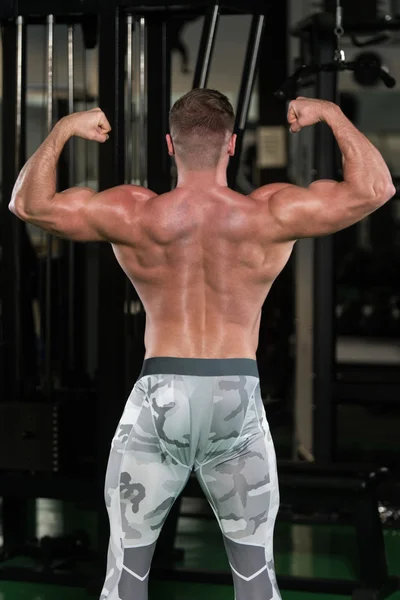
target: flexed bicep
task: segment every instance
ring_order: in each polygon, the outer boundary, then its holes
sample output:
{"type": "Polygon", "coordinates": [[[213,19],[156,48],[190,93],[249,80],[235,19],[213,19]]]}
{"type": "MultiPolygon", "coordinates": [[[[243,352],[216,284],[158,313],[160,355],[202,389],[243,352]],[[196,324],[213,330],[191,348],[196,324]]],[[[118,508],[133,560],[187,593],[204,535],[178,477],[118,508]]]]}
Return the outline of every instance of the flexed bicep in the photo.
{"type": "Polygon", "coordinates": [[[337,182],[329,180],[318,180],[306,188],[295,186],[289,186],[271,195],[268,204],[268,211],[276,225],[276,236],[284,241],[312,237],[318,237],[333,234],[358,222],[376,210],[378,206],[367,196],[356,196],[350,186],[345,182],[337,182]]]}
{"type": "Polygon", "coordinates": [[[133,186],[120,186],[98,193],[88,188],[71,188],[56,195],[46,211],[37,216],[31,215],[24,219],[24,215],[17,215],[25,220],[34,224],[54,235],[75,241],[87,242],[92,241],[104,241],[117,244],[128,244],[133,241],[140,214],[140,200],[143,195],[154,196],[151,191],[133,186]]]}

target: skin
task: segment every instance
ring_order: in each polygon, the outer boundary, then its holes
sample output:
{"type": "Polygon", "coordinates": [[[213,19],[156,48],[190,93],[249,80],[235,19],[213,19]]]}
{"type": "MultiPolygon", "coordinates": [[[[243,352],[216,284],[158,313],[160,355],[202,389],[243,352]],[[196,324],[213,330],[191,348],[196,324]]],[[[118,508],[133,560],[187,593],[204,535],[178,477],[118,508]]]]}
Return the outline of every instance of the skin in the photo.
{"type": "MultiPolygon", "coordinates": [[[[111,243],[118,262],[135,287],[145,307],[147,318],[145,339],[146,357],[165,356],[196,358],[255,358],[258,341],[261,309],[274,281],[287,263],[297,239],[330,234],[358,222],[388,201],[395,193],[389,171],[379,152],[345,117],[338,107],[328,102],[300,98],[289,105],[288,120],[292,133],[323,120],[332,128],[342,152],[344,161],[344,182],[318,181],[306,189],[279,183],[259,188],[249,196],[244,196],[228,188],[226,174],[229,158],[234,154],[236,138],[229,134],[217,167],[204,172],[186,169],[184,156],[175,156],[178,169],[177,188],[160,196],[144,188],[125,185],[99,193],[83,188],[75,188],[56,194],[56,165],[63,147],[69,138],[75,135],[102,143],[107,141],[111,128],[104,114],[100,109],[72,115],[61,120],[21,171],[14,189],[9,209],[20,218],[58,236],[78,241],[105,241],[111,243]]],[[[168,152],[174,156],[173,140],[167,135],[168,152]]]]}

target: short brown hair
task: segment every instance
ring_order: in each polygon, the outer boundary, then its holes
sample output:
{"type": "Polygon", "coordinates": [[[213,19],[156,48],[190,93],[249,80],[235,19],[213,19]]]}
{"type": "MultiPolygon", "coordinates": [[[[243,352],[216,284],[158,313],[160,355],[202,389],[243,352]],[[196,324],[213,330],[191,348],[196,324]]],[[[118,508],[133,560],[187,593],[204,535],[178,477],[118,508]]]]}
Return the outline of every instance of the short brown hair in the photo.
{"type": "Polygon", "coordinates": [[[227,97],[218,91],[211,89],[194,89],[176,101],[170,112],[170,129],[176,153],[188,168],[202,169],[213,168],[218,164],[223,146],[226,142],[227,133],[233,134],[235,119],[233,107],[227,97]]]}

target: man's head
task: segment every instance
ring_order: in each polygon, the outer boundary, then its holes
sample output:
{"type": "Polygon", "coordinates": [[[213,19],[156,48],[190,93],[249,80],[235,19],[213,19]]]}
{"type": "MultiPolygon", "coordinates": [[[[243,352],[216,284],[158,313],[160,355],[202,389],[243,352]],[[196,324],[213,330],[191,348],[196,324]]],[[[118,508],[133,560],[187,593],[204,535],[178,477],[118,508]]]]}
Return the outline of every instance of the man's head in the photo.
{"type": "Polygon", "coordinates": [[[168,148],[171,155],[175,154],[184,167],[189,170],[206,170],[216,168],[222,158],[234,155],[236,136],[233,135],[235,120],[234,110],[227,97],[215,90],[207,89],[195,89],[179,99],[172,108],[170,114],[170,134],[167,138],[168,148]]]}

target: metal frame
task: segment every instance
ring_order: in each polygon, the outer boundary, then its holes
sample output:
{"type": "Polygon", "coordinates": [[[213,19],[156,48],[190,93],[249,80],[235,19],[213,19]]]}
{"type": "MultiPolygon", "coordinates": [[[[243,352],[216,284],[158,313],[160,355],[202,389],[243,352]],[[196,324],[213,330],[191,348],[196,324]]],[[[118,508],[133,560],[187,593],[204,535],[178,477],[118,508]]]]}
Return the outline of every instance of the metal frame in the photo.
{"type": "Polygon", "coordinates": [[[147,179],[148,187],[156,193],[161,194],[170,190],[171,184],[171,173],[170,158],[167,151],[165,137],[169,130],[168,118],[169,118],[171,90],[171,57],[167,27],[166,14],[158,14],[147,17],[147,138],[148,142],[147,159],[147,179]]]}
{"type": "MultiPolygon", "coordinates": [[[[372,403],[379,396],[379,402],[392,403],[397,401],[400,393],[400,378],[394,369],[378,367],[373,368],[373,382],[370,377],[371,367],[340,365],[336,360],[335,307],[334,257],[333,236],[311,240],[302,240],[297,247],[297,271],[296,280],[300,283],[296,286],[297,302],[297,359],[296,392],[297,450],[307,458],[327,463],[335,460],[337,441],[336,423],[337,419],[337,403],[352,402],[365,404],[372,403]],[[382,383],[388,391],[384,398],[382,394],[382,383]],[[386,379],[388,371],[392,374],[389,383],[386,379]],[[378,381],[381,372],[382,382],[378,381]]],[[[302,46],[301,54],[316,63],[332,62],[335,45],[333,33],[334,17],[330,14],[317,14],[303,21],[293,30],[293,34],[300,38],[302,46]]],[[[335,141],[328,126],[320,124],[314,130],[314,153],[311,170],[312,179],[337,179],[335,141]]],[[[327,72],[316,75],[316,96],[322,99],[338,102],[336,74],[327,72]]],[[[379,23],[360,23],[346,31],[375,32],[382,30],[383,24],[379,23]]],[[[394,20],[390,24],[392,30],[399,29],[400,23],[394,20]]],[[[296,180],[304,186],[310,181],[300,181],[296,180]]],[[[303,138],[308,132],[302,132],[303,138]]]]}
{"type": "Polygon", "coordinates": [[[193,83],[193,88],[203,88],[207,87],[208,78],[214,49],[220,13],[220,6],[217,1],[215,4],[210,6],[205,17],[199,50],[197,60],[195,73],[193,83]]]}
{"type": "MultiPolygon", "coordinates": [[[[53,235],[46,233],[46,244],[47,252],[46,256],[45,301],[45,315],[41,322],[44,322],[45,356],[44,363],[46,394],[47,400],[51,402],[53,391],[52,360],[53,341],[52,320],[53,322],[52,299],[53,266],[52,262],[53,256],[53,235]]],[[[46,99],[47,109],[47,134],[49,134],[53,126],[54,116],[54,81],[53,77],[54,67],[54,34],[55,20],[53,14],[49,14],[46,19],[47,23],[47,66],[46,77],[47,95],[46,99]]]]}
{"type": "MultiPolygon", "coordinates": [[[[68,244],[68,329],[67,341],[68,349],[68,368],[71,373],[76,365],[76,332],[75,323],[76,313],[75,308],[76,296],[76,284],[75,243],[71,241],[68,244]]],[[[68,24],[68,40],[67,44],[68,58],[68,114],[74,113],[75,64],[74,49],[75,33],[73,24],[68,24]]],[[[68,183],[69,187],[73,187],[76,183],[75,178],[75,139],[73,138],[69,141],[68,156],[68,183]]]]}
{"type": "Polygon", "coordinates": [[[7,294],[2,293],[2,314],[8,316],[2,319],[2,351],[5,368],[2,377],[3,398],[19,399],[23,396],[24,390],[23,332],[21,327],[22,301],[21,293],[22,273],[21,234],[25,225],[11,216],[9,212],[7,199],[10,199],[17,175],[22,165],[24,149],[23,142],[25,125],[24,100],[26,92],[26,70],[22,68],[22,57],[25,52],[25,43],[26,37],[23,20],[19,18],[17,23],[3,29],[3,81],[8,84],[3,86],[3,95],[2,128],[3,143],[2,160],[2,200],[1,207],[2,261],[4,265],[2,276],[2,290],[7,290],[7,294]]]}
{"type": "MultiPolygon", "coordinates": [[[[16,19],[18,15],[29,18],[29,22],[36,22],[51,14],[55,16],[58,23],[69,22],[81,22],[81,15],[94,15],[119,8],[132,14],[160,13],[173,12],[174,14],[185,13],[204,15],[210,4],[210,0],[166,0],[162,2],[158,0],[145,0],[135,3],[130,0],[59,0],[56,4],[51,0],[15,0],[11,2],[2,2],[0,6],[0,20],[16,19]]],[[[241,0],[225,0],[219,3],[222,11],[229,14],[265,14],[267,8],[263,0],[250,0],[246,3],[241,0]]]]}
{"type": "MultiPolygon", "coordinates": [[[[0,5],[0,20],[4,26],[3,51],[4,73],[8,84],[4,95],[3,138],[7,140],[7,152],[3,152],[4,184],[4,199],[9,198],[22,161],[22,149],[16,146],[18,138],[14,129],[16,107],[17,73],[15,52],[16,42],[14,19],[19,15],[25,24],[47,23],[47,129],[53,125],[53,72],[51,67],[54,55],[54,23],[69,25],[68,62],[68,112],[74,109],[74,81],[73,24],[82,24],[99,14],[99,104],[109,117],[113,132],[109,142],[99,147],[99,190],[122,184],[125,179],[125,126],[129,116],[125,112],[125,58],[127,46],[127,16],[131,16],[142,32],[140,39],[141,57],[148,63],[141,69],[140,104],[140,137],[148,137],[150,148],[141,157],[140,182],[161,193],[169,190],[171,184],[170,161],[163,138],[168,129],[171,78],[170,51],[166,22],[170,14],[203,14],[210,4],[208,0],[194,4],[189,0],[165,4],[149,1],[133,6],[131,2],[106,0],[66,0],[54,4],[53,0],[21,1],[0,5]],[[147,106],[144,81],[147,70],[147,106]],[[147,52],[144,32],[145,28],[147,36],[147,52]]],[[[96,288],[96,303],[91,307],[97,322],[97,353],[96,396],[97,402],[95,451],[97,468],[91,485],[91,496],[102,500],[104,475],[111,439],[129,391],[129,380],[126,376],[126,315],[124,308],[126,297],[126,283],[109,246],[98,244],[91,253],[91,285],[96,288]]],[[[23,398],[25,393],[14,386],[23,384],[22,367],[23,347],[21,339],[14,334],[20,323],[15,310],[21,278],[17,278],[18,287],[13,287],[12,281],[17,263],[21,264],[20,246],[14,247],[19,232],[25,225],[8,215],[7,205],[3,201],[1,210],[10,226],[4,228],[5,254],[7,273],[5,301],[3,306],[10,316],[5,324],[5,339],[9,362],[4,370],[10,375],[4,385],[6,398],[23,398]],[[11,340],[17,340],[15,347],[11,348],[11,340]]],[[[7,540],[13,539],[22,543],[28,538],[25,520],[29,516],[25,499],[47,494],[46,489],[60,497],[65,497],[65,482],[75,485],[76,481],[60,474],[43,473],[27,478],[17,476],[20,491],[13,490],[22,500],[4,499],[3,507],[7,509],[7,540]]],[[[239,101],[238,122],[241,136],[245,127],[251,93],[254,83],[264,17],[265,2],[235,0],[220,4],[220,11],[229,14],[254,14],[239,101]]],[[[51,381],[51,353],[52,339],[50,307],[52,266],[51,261],[52,239],[49,235],[46,292],[48,312],[46,320],[46,380],[51,381]]],[[[203,44],[208,58],[199,53],[198,68],[204,83],[210,65],[216,26],[215,22],[203,44]]],[[[105,512],[100,511],[98,525],[100,545],[104,551],[110,534],[105,512]]],[[[132,348],[132,373],[140,369],[143,358],[143,347],[132,348]]],[[[79,353],[74,345],[74,333],[68,323],[70,366],[79,353]]],[[[167,539],[176,529],[177,513],[171,512],[169,523],[164,527],[167,548],[167,539]]],[[[69,246],[70,266],[69,279],[75,289],[73,266],[76,250],[69,246]]],[[[53,390],[50,382],[47,389],[47,399],[56,404],[59,398],[58,390],[53,390]]],[[[0,487],[3,493],[13,479],[13,473],[0,477],[0,487]]],[[[73,150],[71,146],[66,156],[73,167],[73,150]]],[[[69,184],[74,184],[71,170],[69,184]]],[[[74,289],[68,293],[73,300],[74,289]]],[[[74,310],[70,307],[71,321],[74,310]]]]}
{"type": "MultiPolygon", "coordinates": [[[[125,279],[116,262],[110,245],[99,244],[97,249],[98,271],[98,311],[97,315],[98,329],[98,365],[96,383],[98,401],[97,422],[97,480],[100,492],[108,459],[109,446],[122,410],[124,401],[127,395],[124,378],[124,313],[125,279]]],[[[99,20],[99,69],[102,74],[99,84],[99,104],[107,115],[113,131],[110,142],[99,147],[99,189],[103,190],[124,183],[125,153],[125,119],[124,106],[125,46],[126,42],[125,25],[121,11],[117,8],[103,11],[99,20]]],[[[99,533],[101,544],[105,548],[108,538],[108,526],[104,513],[99,518],[99,533]]]]}
{"type": "Polygon", "coordinates": [[[256,76],[262,36],[265,20],[264,14],[257,14],[253,16],[249,35],[238,100],[236,115],[235,131],[237,136],[236,148],[235,155],[231,158],[228,169],[228,185],[235,189],[242,152],[244,133],[246,128],[251,98],[256,76]]]}
{"type": "MultiPolygon", "coordinates": [[[[333,390],[335,355],[334,323],[335,307],[333,240],[332,236],[314,239],[314,328],[313,351],[314,374],[313,395],[314,412],[313,451],[316,460],[324,463],[333,462],[336,439],[336,410],[333,399],[333,390]]],[[[321,123],[316,126],[314,151],[315,179],[337,179],[335,166],[336,148],[333,133],[327,125],[321,123]]],[[[333,31],[327,35],[316,31],[312,40],[312,52],[317,62],[322,64],[332,60],[334,45],[333,31]]],[[[316,98],[337,102],[337,73],[321,73],[317,77],[316,98]]]]}
{"type": "MultiPolygon", "coordinates": [[[[27,380],[27,367],[24,350],[24,327],[27,323],[24,307],[23,284],[23,238],[27,235],[24,223],[12,217],[8,209],[8,200],[11,196],[17,174],[24,161],[25,155],[25,124],[26,66],[26,31],[24,21],[21,17],[9,27],[4,28],[2,37],[3,49],[3,95],[2,128],[3,143],[2,158],[2,200],[0,205],[2,249],[1,308],[1,319],[0,358],[4,366],[0,375],[2,391],[1,401],[16,402],[21,400],[29,388],[27,380]]],[[[3,499],[2,511],[3,521],[3,536],[5,540],[13,540],[16,544],[26,539],[30,532],[29,511],[32,502],[12,496],[3,499]]]]}

